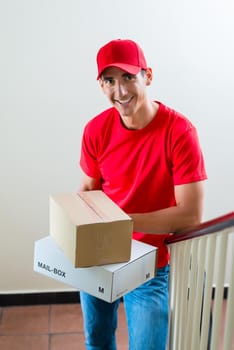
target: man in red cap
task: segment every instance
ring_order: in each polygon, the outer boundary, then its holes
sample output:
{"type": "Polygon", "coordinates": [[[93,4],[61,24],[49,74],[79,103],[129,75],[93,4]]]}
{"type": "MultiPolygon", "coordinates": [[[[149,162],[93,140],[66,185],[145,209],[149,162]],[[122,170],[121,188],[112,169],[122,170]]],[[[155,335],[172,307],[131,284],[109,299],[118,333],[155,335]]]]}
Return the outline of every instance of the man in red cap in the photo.
{"type": "MultiPolygon", "coordinates": [[[[124,302],[127,318],[129,337],[129,350],[166,350],[168,327],[168,301],[169,255],[165,240],[169,234],[188,229],[200,223],[202,214],[203,198],[203,181],[207,178],[196,129],[186,117],[158,101],[152,101],[147,94],[147,88],[152,82],[152,69],[148,67],[142,50],[135,41],[118,39],[109,42],[100,49],[97,55],[98,80],[101,88],[113,107],[104,111],[87,123],[83,135],[80,163],[83,173],[80,190],[102,190],[132,218],[134,227],[133,238],[158,247],[158,264],[157,276],[124,296],[124,302]]],[[[108,303],[82,292],[80,295],[83,314],[87,350],[116,350],[115,332],[117,327],[117,313],[119,301],[108,303]]]]}

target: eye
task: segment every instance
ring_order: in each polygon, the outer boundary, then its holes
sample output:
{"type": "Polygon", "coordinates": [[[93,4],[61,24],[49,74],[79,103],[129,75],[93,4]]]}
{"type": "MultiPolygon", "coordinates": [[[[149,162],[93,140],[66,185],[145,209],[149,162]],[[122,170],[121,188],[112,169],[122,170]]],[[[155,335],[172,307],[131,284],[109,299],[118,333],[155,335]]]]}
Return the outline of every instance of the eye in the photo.
{"type": "Polygon", "coordinates": [[[134,79],[135,77],[135,75],[127,73],[125,74],[124,75],[125,80],[130,81],[134,79]]]}
{"type": "Polygon", "coordinates": [[[114,85],[114,79],[110,77],[104,77],[103,80],[104,84],[108,86],[110,86],[114,85]]]}

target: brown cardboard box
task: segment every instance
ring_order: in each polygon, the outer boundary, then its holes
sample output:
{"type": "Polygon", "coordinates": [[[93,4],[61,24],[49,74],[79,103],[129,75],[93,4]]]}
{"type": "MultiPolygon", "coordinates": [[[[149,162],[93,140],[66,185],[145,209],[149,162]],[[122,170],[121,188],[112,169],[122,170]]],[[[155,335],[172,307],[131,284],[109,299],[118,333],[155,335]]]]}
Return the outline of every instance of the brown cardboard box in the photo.
{"type": "Polygon", "coordinates": [[[67,257],[71,262],[74,267],[84,267],[98,265],[109,264],[129,261],[131,254],[131,242],[133,227],[132,219],[125,213],[103,192],[99,191],[87,191],[76,194],[58,194],[50,197],[50,234],[67,257]]]}

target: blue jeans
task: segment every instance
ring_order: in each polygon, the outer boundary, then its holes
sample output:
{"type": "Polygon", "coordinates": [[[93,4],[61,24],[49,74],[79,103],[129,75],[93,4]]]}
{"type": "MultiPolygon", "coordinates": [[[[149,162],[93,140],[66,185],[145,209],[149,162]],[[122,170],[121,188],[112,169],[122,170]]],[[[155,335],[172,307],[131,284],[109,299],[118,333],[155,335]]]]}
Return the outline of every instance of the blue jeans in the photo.
{"type": "MultiPolygon", "coordinates": [[[[127,294],[123,296],[127,320],[129,340],[129,350],[166,350],[168,327],[168,304],[169,266],[158,269],[156,277],[140,286],[127,294]]],[[[110,303],[103,301],[84,292],[80,292],[80,297],[83,314],[86,345],[86,350],[117,350],[116,345],[115,332],[117,328],[117,313],[120,300],[110,303]]]]}

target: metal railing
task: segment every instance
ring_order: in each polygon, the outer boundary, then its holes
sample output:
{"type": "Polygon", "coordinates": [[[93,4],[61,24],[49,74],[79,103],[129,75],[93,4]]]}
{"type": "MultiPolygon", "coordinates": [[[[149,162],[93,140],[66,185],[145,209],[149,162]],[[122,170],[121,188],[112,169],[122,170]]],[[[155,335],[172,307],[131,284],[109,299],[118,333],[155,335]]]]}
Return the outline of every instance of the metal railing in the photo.
{"type": "Polygon", "coordinates": [[[168,350],[234,350],[234,212],[231,213],[203,224],[193,231],[172,236],[168,240],[171,255],[170,290],[170,306],[169,335],[168,350]],[[227,269],[229,273],[228,280],[225,284],[225,277],[227,277],[227,269]]]}

